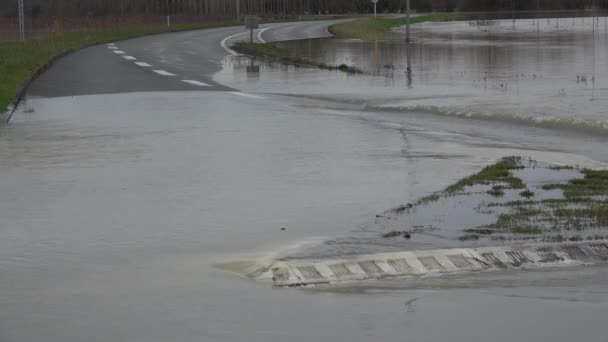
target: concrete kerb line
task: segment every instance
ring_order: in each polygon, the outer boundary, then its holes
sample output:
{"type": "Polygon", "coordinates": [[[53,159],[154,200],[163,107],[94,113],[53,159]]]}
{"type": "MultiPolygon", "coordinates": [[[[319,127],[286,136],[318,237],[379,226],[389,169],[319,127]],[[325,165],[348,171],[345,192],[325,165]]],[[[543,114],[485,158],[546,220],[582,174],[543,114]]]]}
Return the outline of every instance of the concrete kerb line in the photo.
{"type": "Polygon", "coordinates": [[[279,287],[286,287],[320,285],[346,285],[385,279],[416,278],[431,276],[502,270],[536,270],[546,268],[596,264],[608,261],[608,244],[604,241],[590,241],[580,243],[538,244],[523,246],[502,246],[410,251],[353,256],[343,258],[282,260],[258,260],[236,263],[244,266],[236,269],[227,264],[226,269],[244,275],[253,280],[279,287]]]}
{"type": "MultiPolygon", "coordinates": [[[[222,48],[230,54],[235,56],[239,56],[242,55],[232,49],[228,46],[228,41],[232,39],[241,35],[247,34],[250,32],[248,31],[243,31],[245,32],[238,33],[227,37],[222,40],[220,44],[222,48]]],[[[287,23],[285,24],[259,29],[256,35],[256,39],[262,43],[266,43],[267,42],[263,39],[262,34],[268,30],[277,28],[290,25],[293,23],[287,23]]]]}
{"type": "Polygon", "coordinates": [[[222,48],[228,52],[230,54],[235,56],[239,56],[240,54],[235,51],[231,49],[227,46],[227,42],[231,39],[244,34],[248,33],[247,31],[229,36],[223,39],[220,44],[222,48]]]}
{"type": "Polygon", "coordinates": [[[264,33],[269,30],[282,27],[291,25],[293,23],[286,23],[288,24],[284,24],[270,27],[261,29],[259,29],[257,34],[256,36],[258,40],[262,43],[266,43],[268,42],[264,40],[262,36],[263,34],[264,33]]]}

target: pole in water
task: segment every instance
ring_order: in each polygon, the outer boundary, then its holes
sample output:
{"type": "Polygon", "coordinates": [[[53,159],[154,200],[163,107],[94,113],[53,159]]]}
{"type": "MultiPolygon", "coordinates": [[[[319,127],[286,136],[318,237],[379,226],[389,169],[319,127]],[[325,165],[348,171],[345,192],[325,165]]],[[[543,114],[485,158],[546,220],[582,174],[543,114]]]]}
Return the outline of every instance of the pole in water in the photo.
{"type": "Polygon", "coordinates": [[[411,40],[411,33],[410,29],[411,23],[411,17],[410,0],[406,0],[406,42],[408,42],[408,44],[411,40]]]}
{"type": "Polygon", "coordinates": [[[411,54],[412,47],[410,42],[406,42],[406,49],[407,67],[406,72],[407,82],[407,86],[408,88],[412,88],[412,82],[413,84],[412,77],[411,54]]]}
{"type": "Polygon", "coordinates": [[[380,0],[372,0],[372,1],[374,5],[374,18],[378,17],[377,16],[377,2],[380,0]]]}

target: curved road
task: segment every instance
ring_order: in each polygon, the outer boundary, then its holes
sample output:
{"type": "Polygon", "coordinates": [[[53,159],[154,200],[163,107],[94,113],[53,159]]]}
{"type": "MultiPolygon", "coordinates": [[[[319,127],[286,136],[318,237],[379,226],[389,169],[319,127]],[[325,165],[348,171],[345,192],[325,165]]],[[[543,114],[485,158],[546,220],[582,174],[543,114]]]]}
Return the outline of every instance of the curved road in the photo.
{"type": "MultiPolygon", "coordinates": [[[[61,59],[49,70],[34,82],[28,93],[29,97],[50,97],[154,91],[235,91],[213,81],[212,75],[221,69],[221,62],[228,52],[226,48],[232,41],[240,39],[248,39],[248,31],[240,27],[229,27],[149,36],[118,42],[113,45],[105,45],[86,48],[61,59]]],[[[303,39],[330,36],[326,28],[337,21],[320,21],[314,22],[279,23],[261,25],[260,29],[255,36],[269,42],[281,40],[303,39]]]]}

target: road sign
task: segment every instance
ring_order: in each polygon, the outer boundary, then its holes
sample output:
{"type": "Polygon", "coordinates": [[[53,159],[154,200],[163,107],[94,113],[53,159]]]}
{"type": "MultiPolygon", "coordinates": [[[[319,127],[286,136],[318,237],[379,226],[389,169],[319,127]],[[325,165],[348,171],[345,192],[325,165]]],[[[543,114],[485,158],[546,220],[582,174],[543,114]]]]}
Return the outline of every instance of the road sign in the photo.
{"type": "Polygon", "coordinates": [[[254,30],[259,28],[259,21],[258,17],[254,16],[246,16],[245,19],[245,25],[247,29],[250,29],[250,43],[254,44],[253,43],[253,32],[254,30]]]}
{"type": "Polygon", "coordinates": [[[259,21],[258,17],[252,16],[248,16],[246,17],[245,18],[245,25],[247,29],[258,29],[259,25],[259,21]]]}

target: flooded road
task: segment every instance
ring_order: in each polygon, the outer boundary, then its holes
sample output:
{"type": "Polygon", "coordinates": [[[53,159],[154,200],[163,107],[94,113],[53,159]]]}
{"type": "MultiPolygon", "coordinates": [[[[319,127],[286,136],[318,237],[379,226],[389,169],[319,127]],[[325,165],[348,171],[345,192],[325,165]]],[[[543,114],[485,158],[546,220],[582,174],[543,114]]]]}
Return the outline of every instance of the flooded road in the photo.
{"type": "MultiPolygon", "coordinates": [[[[479,275],[471,278],[427,279],[405,291],[384,283],[380,289],[348,289],[330,292],[269,288],[220,270],[216,264],[229,260],[289,254],[330,238],[347,235],[371,222],[377,213],[440,189],[502,156],[517,154],[557,163],[603,166],[608,160],[605,137],[487,121],[427,115],[423,112],[369,110],[349,98],[351,88],[344,88],[342,98],[329,79],[352,81],[345,75],[264,65],[259,75],[248,74],[240,58],[235,58],[214,79],[225,85],[251,90],[252,95],[221,91],[151,92],[30,99],[0,132],[0,341],[91,341],[403,341],[404,337],[419,341],[569,341],[576,338],[603,341],[608,298],[607,268],[594,267],[548,272],[479,275]],[[297,96],[272,95],[278,85],[297,96]],[[311,89],[332,95],[327,101],[320,101],[311,89]]],[[[379,78],[360,79],[356,86],[373,85],[379,78]]]]}

